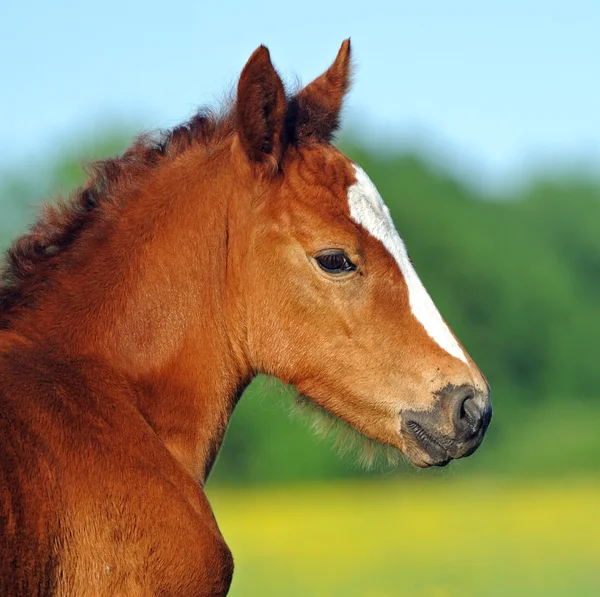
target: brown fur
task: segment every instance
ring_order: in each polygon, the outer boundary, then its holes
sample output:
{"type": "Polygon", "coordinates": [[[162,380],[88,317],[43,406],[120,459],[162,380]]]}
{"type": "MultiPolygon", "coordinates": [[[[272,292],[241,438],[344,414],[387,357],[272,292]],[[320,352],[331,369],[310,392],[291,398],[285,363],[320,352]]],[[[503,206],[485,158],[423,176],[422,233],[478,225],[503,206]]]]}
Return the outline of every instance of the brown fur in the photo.
{"type": "Polygon", "coordinates": [[[403,278],[383,246],[349,219],[346,193],[354,178],[351,162],[328,142],[337,126],[343,96],[348,86],[350,53],[347,41],[329,71],[294,97],[287,99],[265,47],[256,50],[241,74],[236,105],[221,118],[201,114],[157,140],[143,137],[120,158],[95,165],[86,186],[68,202],[45,209],[39,222],[10,248],[0,290],[0,595],[162,595],[226,595],[234,566],[203,490],[236,402],[249,381],[258,372],[275,375],[363,434],[395,449],[421,453],[398,429],[402,409],[432,410],[434,392],[449,384],[486,384],[474,364],[460,363],[437,346],[411,316],[403,278]],[[314,254],[330,246],[343,247],[359,266],[356,276],[333,281],[315,267],[314,254]]]}

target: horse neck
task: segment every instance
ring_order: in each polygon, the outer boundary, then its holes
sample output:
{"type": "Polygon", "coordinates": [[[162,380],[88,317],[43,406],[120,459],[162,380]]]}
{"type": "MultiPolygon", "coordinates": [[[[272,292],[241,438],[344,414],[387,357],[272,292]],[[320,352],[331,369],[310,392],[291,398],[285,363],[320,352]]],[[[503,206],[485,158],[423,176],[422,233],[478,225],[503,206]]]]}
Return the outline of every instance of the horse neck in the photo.
{"type": "Polygon", "coordinates": [[[241,191],[231,171],[231,153],[225,150],[210,158],[190,152],[155,168],[140,186],[107,207],[105,214],[63,257],[66,265],[36,302],[36,308],[23,317],[21,331],[38,342],[47,342],[64,353],[99,358],[109,366],[127,374],[137,388],[139,410],[180,463],[201,482],[205,480],[214,461],[235,403],[252,375],[243,350],[235,295],[227,286],[231,271],[230,245],[235,234],[231,227],[245,218],[237,212],[244,202],[237,200],[241,191]]]}

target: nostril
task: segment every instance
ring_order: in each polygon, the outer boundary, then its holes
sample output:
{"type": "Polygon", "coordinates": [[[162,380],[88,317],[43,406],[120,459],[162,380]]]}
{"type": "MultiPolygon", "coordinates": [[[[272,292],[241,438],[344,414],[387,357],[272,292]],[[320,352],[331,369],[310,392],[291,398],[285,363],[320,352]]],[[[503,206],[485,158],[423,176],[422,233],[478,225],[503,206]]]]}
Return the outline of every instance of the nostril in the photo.
{"type": "Polygon", "coordinates": [[[483,425],[482,412],[475,390],[469,386],[456,387],[452,397],[454,404],[454,422],[457,432],[464,437],[470,437],[475,435],[479,432],[483,425]]]}
{"type": "Polygon", "coordinates": [[[467,425],[473,433],[476,433],[480,428],[482,424],[482,415],[474,396],[471,392],[463,401],[460,408],[461,414],[461,418],[467,425]]]}
{"type": "Polygon", "coordinates": [[[484,392],[469,384],[457,386],[450,384],[436,394],[440,399],[445,419],[453,428],[454,438],[460,442],[469,442],[483,436],[491,420],[492,410],[489,391],[484,392]]]}
{"type": "Polygon", "coordinates": [[[458,415],[460,420],[471,418],[472,414],[470,411],[470,406],[469,402],[473,397],[472,392],[469,392],[462,400],[460,403],[459,411],[458,415]]]}

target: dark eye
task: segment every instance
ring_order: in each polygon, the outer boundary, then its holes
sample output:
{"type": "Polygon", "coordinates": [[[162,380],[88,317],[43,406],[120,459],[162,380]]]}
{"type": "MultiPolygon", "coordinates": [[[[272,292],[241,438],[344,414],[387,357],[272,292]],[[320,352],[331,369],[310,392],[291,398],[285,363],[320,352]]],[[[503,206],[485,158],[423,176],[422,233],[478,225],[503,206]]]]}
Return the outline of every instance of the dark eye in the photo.
{"type": "Polygon", "coordinates": [[[357,268],[343,250],[327,250],[318,254],[315,258],[318,264],[322,270],[329,274],[339,274],[348,273],[356,270],[357,268]]]}

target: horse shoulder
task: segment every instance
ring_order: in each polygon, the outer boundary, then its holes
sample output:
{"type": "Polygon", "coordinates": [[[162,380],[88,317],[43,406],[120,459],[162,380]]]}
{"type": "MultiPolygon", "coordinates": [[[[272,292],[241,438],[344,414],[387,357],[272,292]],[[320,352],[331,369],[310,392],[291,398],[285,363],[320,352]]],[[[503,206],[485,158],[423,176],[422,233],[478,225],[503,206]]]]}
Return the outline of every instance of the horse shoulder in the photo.
{"type": "Polygon", "coordinates": [[[78,595],[226,595],[233,571],[232,556],[218,528],[204,491],[175,460],[134,407],[133,389],[124,381],[110,376],[99,367],[81,368],[58,360],[53,363],[36,353],[13,355],[6,360],[6,352],[0,358],[0,572],[0,594],[78,595]]]}

